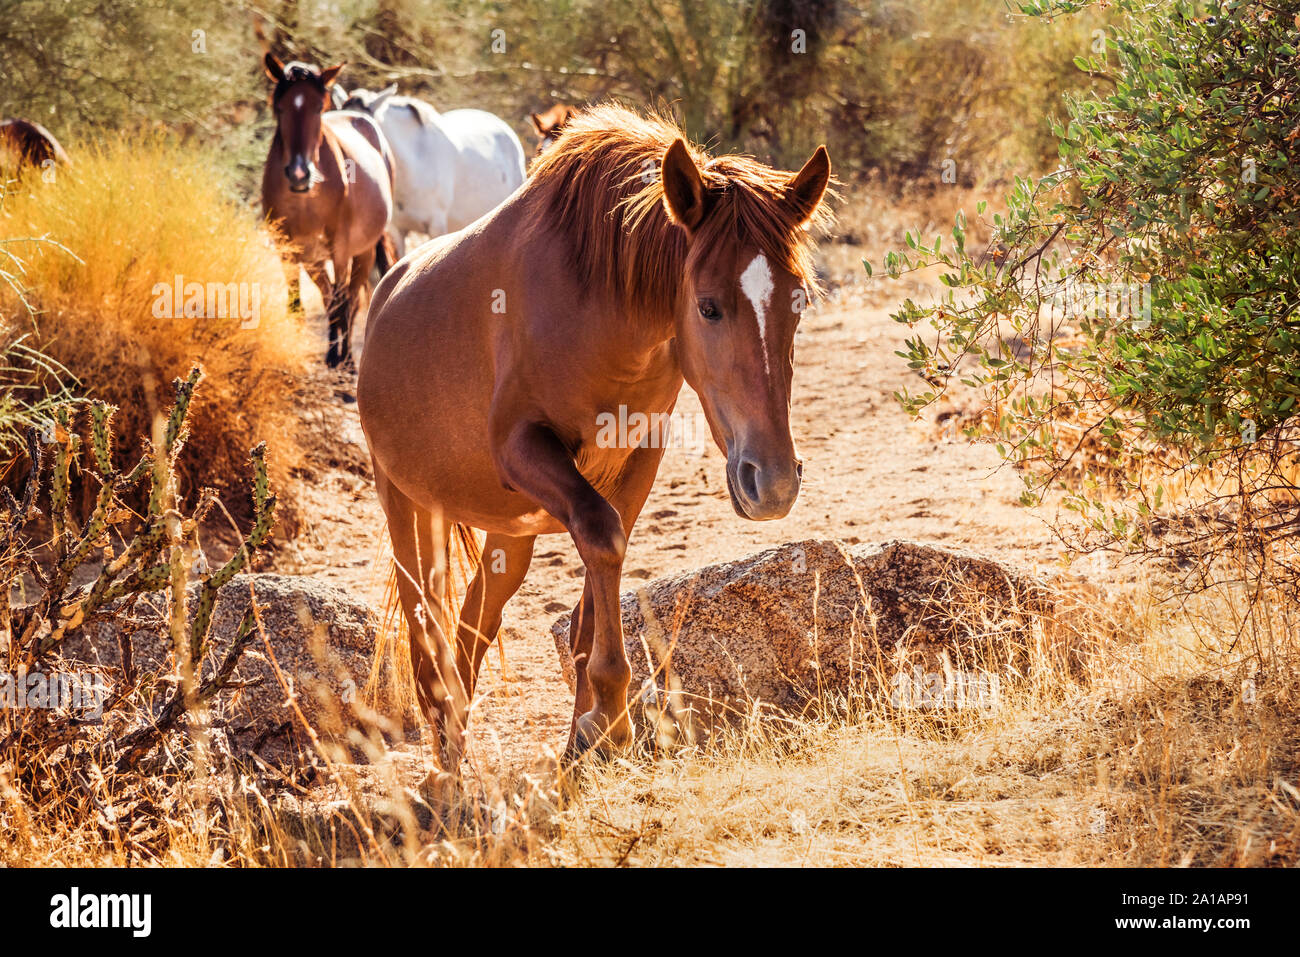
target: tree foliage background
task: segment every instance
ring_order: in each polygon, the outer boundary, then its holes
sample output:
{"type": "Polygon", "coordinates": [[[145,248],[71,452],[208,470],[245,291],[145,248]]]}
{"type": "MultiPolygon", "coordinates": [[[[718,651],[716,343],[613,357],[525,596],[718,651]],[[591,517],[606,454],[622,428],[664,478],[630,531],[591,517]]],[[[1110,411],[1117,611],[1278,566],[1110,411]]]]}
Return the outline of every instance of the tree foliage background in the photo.
{"type": "MultiPolygon", "coordinates": [[[[947,241],[909,238],[910,251],[887,257],[886,268],[895,274],[927,264],[942,266],[949,293],[934,304],[906,302],[895,317],[917,330],[906,350],[908,361],[935,386],[903,399],[914,411],[931,402],[956,377],[984,392],[991,412],[971,430],[996,436],[1004,455],[1024,468],[1029,500],[1054,484],[1070,492],[1069,504],[1086,518],[1084,543],[1170,558],[1196,588],[1221,578],[1220,557],[1246,582],[1296,588],[1300,518],[1297,401],[1300,397],[1300,213],[1295,144],[1300,137],[1300,2],[1151,3],[1120,0],[1118,20],[1101,53],[1081,58],[1079,67],[1106,79],[1102,92],[1068,98],[1068,119],[1056,127],[1061,163],[1053,175],[1017,181],[1005,215],[995,215],[995,255],[966,248],[962,216],[947,241]],[[1125,309],[1077,294],[1113,285],[1133,292],[1125,309]]],[[[1057,19],[1090,4],[1043,0],[1020,4],[1027,13],[1057,19]]]]}
{"type": "Polygon", "coordinates": [[[559,100],[580,103],[611,97],[636,105],[673,108],[696,139],[790,166],[826,140],[842,173],[880,172],[899,184],[937,176],[940,164],[951,157],[966,183],[1014,169],[1038,171],[1051,154],[1050,119],[1060,113],[1059,94],[1092,82],[1073,63],[1107,13],[1091,11],[1055,27],[1012,14],[1004,0],[359,0],[291,0],[225,4],[192,0],[0,0],[0,112],[42,121],[60,138],[74,140],[99,128],[161,123],[229,155],[232,164],[251,178],[269,129],[253,16],[264,18],[278,54],[316,62],[347,60],[344,85],[383,86],[392,81],[444,109],[470,105],[499,113],[527,136],[527,115],[559,100]]]}

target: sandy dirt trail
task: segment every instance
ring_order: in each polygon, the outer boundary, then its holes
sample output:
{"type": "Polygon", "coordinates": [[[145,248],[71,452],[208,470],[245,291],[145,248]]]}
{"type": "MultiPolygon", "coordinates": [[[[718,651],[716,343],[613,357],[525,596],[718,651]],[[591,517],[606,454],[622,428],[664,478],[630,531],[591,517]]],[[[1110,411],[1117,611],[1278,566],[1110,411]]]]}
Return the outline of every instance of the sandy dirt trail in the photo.
{"type": "MultiPolygon", "coordinates": [[[[841,287],[804,317],[797,342],[792,427],[805,465],[803,490],[793,511],[781,521],[756,523],[740,519],[733,511],[726,493],[723,456],[711,443],[696,394],[685,388],[674,425],[683,428],[683,447],[668,448],[656,484],[631,539],[624,569],[624,590],[635,588],[639,582],[742,556],[782,542],[815,537],[867,543],[901,538],[971,549],[1030,568],[1050,571],[1060,553],[1041,515],[1018,506],[1021,482],[1010,470],[997,471],[998,459],[992,447],[944,437],[932,420],[910,421],[892,397],[895,391],[921,383],[895,354],[908,332],[855,283],[841,287]]],[[[505,681],[497,651],[489,652],[471,722],[479,757],[490,764],[518,767],[545,751],[564,747],[573,701],[563,682],[549,628],[581,595],[583,569],[567,536],[539,538],[529,577],[505,611],[505,681]]],[[[312,467],[304,508],[310,517],[295,543],[277,554],[274,570],[316,576],[377,605],[382,593],[388,558],[382,551],[383,514],[374,494],[355,404],[339,403],[310,412],[305,426],[331,438],[312,467]]]]}

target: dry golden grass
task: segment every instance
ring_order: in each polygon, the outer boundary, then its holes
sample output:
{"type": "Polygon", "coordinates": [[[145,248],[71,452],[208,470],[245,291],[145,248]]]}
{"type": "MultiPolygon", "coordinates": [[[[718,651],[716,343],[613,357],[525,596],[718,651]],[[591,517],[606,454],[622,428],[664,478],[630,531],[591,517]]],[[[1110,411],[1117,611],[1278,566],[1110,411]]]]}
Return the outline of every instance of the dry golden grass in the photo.
{"type": "MultiPolygon", "coordinates": [[[[1083,672],[1031,666],[1029,680],[1003,687],[997,707],[945,713],[894,710],[876,693],[822,701],[801,719],[748,721],[717,735],[706,745],[584,766],[567,780],[557,776],[555,755],[539,752],[535,767],[498,772],[471,764],[464,788],[448,803],[432,779],[418,783],[431,766],[426,755],[369,744],[371,765],[345,765],[330,745],[321,745],[323,786],[311,794],[226,770],[168,788],[155,797],[153,860],[183,865],[326,865],[346,863],[452,866],[866,865],[871,866],[1293,866],[1300,862],[1300,672],[1294,607],[1247,608],[1235,593],[1207,594],[1175,611],[1144,591],[1110,601],[1080,640],[1094,643],[1083,672]]],[[[91,793],[59,796],[58,813],[38,812],[0,780],[0,861],[10,864],[128,864],[142,861],[128,827],[140,828],[138,809],[114,822],[112,785],[92,781],[91,793]]]]}
{"type": "Polygon", "coordinates": [[[7,342],[32,332],[27,342],[61,363],[79,381],[79,393],[118,405],[117,430],[126,449],[148,434],[155,411],[169,401],[171,380],[201,362],[207,374],[194,411],[192,446],[178,464],[182,495],[189,498],[200,485],[235,488],[252,445],[268,440],[274,481],[284,490],[289,469],[297,458],[294,391],[308,360],[308,331],[288,307],[286,275],[255,213],[225,195],[215,158],[160,135],[143,134],[74,145],[75,167],[55,170],[52,178],[27,174],[0,198],[0,239],[17,264],[17,283],[35,312],[30,315],[17,289],[0,283],[0,337],[7,342]],[[177,275],[186,283],[204,283],[200,315],[187,315],[185,305],[162,301],[161,286],[174,287],[177,275]],[[237,304],[241,285],[247,307],[256,303],[256,321],[241,318],[237,304]],[[227,297],[224,319],[218,293],[227,297]]]}
{"type": "Polygon", "coordinates": [[[1034,680],[1005,690],[998,708],[940,716],[933,712],[894,712],[868,697],[830,702],[820,715],[789,724],[752,724],[735,730],[709,748],[660,759],[592,768],[584,778],[580,798],[557,816],[555,838],[543,859],[566,863],[934,866],[1094,865],[1109,866],[1294,866],[1300,859],[1300,648],[1293,637],[1296,608],[1259,609],[1248,617],[1240,595],[1209,594],[1175,613],[1143,592],[1112,604],[1108,615],[1125,625],[1100,634],[1086,674],[1071,678],[1050,667],[1031,670],[1034,680]]]}

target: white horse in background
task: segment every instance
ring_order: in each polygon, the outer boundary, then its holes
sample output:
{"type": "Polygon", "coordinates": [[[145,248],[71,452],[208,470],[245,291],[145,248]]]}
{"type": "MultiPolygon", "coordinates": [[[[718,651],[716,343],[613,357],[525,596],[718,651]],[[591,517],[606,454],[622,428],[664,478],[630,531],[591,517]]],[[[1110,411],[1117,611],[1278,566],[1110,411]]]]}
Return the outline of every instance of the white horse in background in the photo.
{"type": "Polygon", "coordinates": [[[393,231],[399,259],[406,252],[405,233],[420,232],[434,237],[462,229],[496,207],[525,181],[525,154],[516,133],[498,116],[476,109],[457,109],[442,114],[420,99],[396,95],[396,84],[376,93],[359,88],[348,93],[342,108],[367,113],[375,119],[389,143],[396,162],[393,231]]]}

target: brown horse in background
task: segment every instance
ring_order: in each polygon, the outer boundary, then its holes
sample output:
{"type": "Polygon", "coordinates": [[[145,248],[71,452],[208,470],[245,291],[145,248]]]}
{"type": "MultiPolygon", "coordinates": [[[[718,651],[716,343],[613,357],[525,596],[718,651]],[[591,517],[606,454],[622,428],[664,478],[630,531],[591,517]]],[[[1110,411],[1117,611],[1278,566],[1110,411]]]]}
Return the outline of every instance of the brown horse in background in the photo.
{"type": "Polygon", "coordinates": [[[387,144],[372,118],[361,114],[328,110],[331,90],[343,65],[322,70],[296,61],[285,65],[268,50],[263,58],[267,75],[276,83],[271,97],[277,126],[262,176],[263,213],[293,247],[293,264],[303,266],[326,302],[329,320],[329,345],[325,361],[331,368],[351,361],[351,334],[363,291],[368,290],[372,265],[384,274],[395,257],[386,231],[393,213],[394,163],[387,144]],[[327,261],[333,268],[332,283],[325,268],[327,261]]]}
{"type": "Polygon", "coordinates": [[[539,156],[552,145],[566,126],[579,112],[578,108],[567,104],[556,104],[542,113],[532,113],[529,118],[538,139],[534,157],[539,156]]]}
{"type": "Polygon", "coordinates": [[[18,158],[18,171],[27,166],[42,168],[49,164],[71,165],[71,161],[62,147],[50,132],[39,124],[19,118],[11,118],[0,121],[0,148],[12,151],[18,158]]]}
{"type": "Polygon", "coordinates": [[[781,173],[741,156],[710,158],[688,144],[672,123],[604,105],[577,116],[556,145],[540,157],[528,182],[495,211],[458,233],[435,239],[400,262],[376,289],[359,368],[358,403],[392,540],[420,705],[441,736],[443,771],[457,772],[479,665],[498,632],[503,607],[525,578],[537,535],[568,532],[586,568],[585,588],[572,620],[571,640],[578,680],[568,754],[627,745],[635,734],[625,706],[631,671],[624,650],[619,600],[621,570],[629,536],[654,482],[665,444],[662,436],[630,437],[623,448],[601,433],[601,416],[626,410],[666,422],[685,379],[698,392],[715,442],[727,454],[726,479],[735,512],[753,521],[783,517],[795,502],[803,472],[789,427],[794,338],[801,311],[816,288],[805,227],[825,222],[822,200],[831,173],[827,152],[820,147],[798,174],[781,173]],[[486,531],[486,541],[454,628],[448,589],[449,541],[465,544],[468,526],[486,531]]]}

